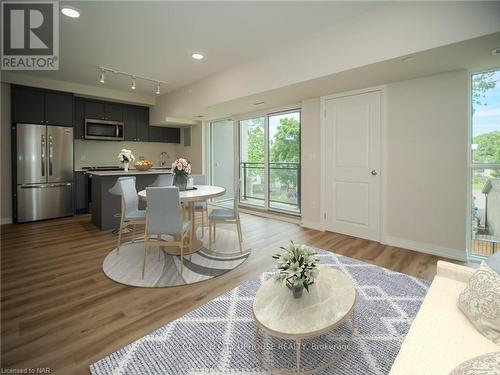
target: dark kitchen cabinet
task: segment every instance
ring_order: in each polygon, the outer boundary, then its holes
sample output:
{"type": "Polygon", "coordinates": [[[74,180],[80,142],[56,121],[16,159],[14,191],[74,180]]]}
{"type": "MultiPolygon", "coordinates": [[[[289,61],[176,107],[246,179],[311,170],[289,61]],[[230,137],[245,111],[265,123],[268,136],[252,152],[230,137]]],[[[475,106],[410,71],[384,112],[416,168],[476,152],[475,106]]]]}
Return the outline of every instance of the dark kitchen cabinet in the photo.
{"type": "Polygon", "coordinates": [[[171,128],[154,126],[150,126],[149,133],[149,138],[150,142],[176,143],[180,143],[180,128],[171,128]]]}
{"type": "Polygon", "coordinates": [[[89,101],[85,101],[84,106],[84,110],[85,118],[94,119],[100,119],[104,120],[105,118],[105,106],[103,102],[89,101]]]}
{"type": "Polygon", "coordinates": [[[43,124],[45,123],[44,94],[42,91],[12,86],[12,113],[11,117],[13,123],[22,123],[43,124]]]}
{"type": "Polygon", "coordinates": [[[123,112],[124,132],[124,139],[127,141],[138,141],[145,142],[149,141],[149,108],[145,107],[131,106],[124,106],[123,112]]]}
{"type": "Polygon", "coordinates": [[[74,102],[74,139],[84,139],[85,112],[85,105],[84,101],[78,98],[76,98],[74,102]]]}
{"type": "Polygon", "coordinates": [[[163,127],[154,126],[150,126],[149,131],[149,141],[152,142],[166,142],[166,133],[164,129],[167,129],[163,127]]]}
{"type": "Polygon", "coordinates": [[[141,141],[145,142],[149,141],[149,107],[137,107],[136,130],[136,135],[137,141],[141,141]]]}
{"type": "Polygon", "coordinates": [[[105,119],[111,121],[117,121],[122,122],[123,120],[123,105],[115,103],[105,103],[104,108],[105,106],[105,119]]]}
{"type": "Polygon", "coordinates": [[[12,86],[12,123],[21,123],[44,124],[64,126],[73,126],[73,94],[47,90],[17,86],[12,86]]]}
{"type": "Polygon", "coordinates": [[[81,171],[76,171],[74,174],[74,190],[75,198],[74,196],[75,206],[75,213],[87,213],[89,210],[89,177],[85,172],[81,171]]]}
{"type": "Polygon", "coordinates": [[[166,138],[168,143],[175,143],[179,144],[180,142],[180,128],[165,128],[166,130],[166,138]]]}
{"type": "Polygon", "coordinates": [[[98,119],[110,121],[114,121],[123,122],[123,105],[116,103],[98,101],[86,100],[85,103],[85,118],[94,119],[98,119]]]}
{"type": "Polygon", "coordinates": [[[73,126],[73,96],[69,94],[63,94],[49,92],[45,94],[45,120],[47,124],[65,126],[73,126]]]}
{"type": "Polygon", "coordinates": [[[137,115],[135,107],[131,106],[126,106],[123,111],[124,133],[124,141],[136,141],[136,121],[137,115]]]}

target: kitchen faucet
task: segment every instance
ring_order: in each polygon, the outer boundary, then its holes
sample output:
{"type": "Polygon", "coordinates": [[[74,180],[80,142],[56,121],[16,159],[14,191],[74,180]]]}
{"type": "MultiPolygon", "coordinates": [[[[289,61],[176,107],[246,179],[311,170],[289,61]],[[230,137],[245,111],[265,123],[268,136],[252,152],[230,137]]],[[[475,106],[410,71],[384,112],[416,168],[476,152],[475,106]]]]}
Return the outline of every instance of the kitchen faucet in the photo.
{"type": "Polygon", "coordinates": [[[160,155],[160,167],[166,167],[166,164],[168,158],[169,160],[169,156],[167,152],[161,152],[160,155]]]}

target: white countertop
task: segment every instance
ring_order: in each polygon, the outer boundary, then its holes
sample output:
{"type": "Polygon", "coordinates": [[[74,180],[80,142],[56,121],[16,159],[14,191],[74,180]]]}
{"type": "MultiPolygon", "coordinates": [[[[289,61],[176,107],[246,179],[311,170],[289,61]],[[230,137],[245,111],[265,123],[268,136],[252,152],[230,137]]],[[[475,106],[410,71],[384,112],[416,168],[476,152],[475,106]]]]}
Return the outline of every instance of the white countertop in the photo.
{"type": "Polygon", "coordinates": [[[168,169],[150,169],[146,171],[142,171],[134,169],[130,169],[127,173],[123,170],[113,171],[86,171],[88,174],[96,176],[115,176],[138,175],[151,175],[168,174],[172,173],[170,168],[168,169]]]}

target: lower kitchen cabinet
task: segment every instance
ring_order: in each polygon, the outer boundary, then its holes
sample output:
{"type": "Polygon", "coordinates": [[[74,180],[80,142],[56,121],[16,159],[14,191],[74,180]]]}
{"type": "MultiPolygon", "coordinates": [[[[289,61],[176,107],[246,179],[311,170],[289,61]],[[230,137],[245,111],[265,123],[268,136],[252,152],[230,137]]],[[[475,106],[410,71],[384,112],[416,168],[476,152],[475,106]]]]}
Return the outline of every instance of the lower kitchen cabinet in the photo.
{"type": "Polygon", "coordinates": [[[73,192],[74,190],[75,212],[76,214],[89,212],[89,177],[86,172],[80,171],[74,171],[73,192]]]}

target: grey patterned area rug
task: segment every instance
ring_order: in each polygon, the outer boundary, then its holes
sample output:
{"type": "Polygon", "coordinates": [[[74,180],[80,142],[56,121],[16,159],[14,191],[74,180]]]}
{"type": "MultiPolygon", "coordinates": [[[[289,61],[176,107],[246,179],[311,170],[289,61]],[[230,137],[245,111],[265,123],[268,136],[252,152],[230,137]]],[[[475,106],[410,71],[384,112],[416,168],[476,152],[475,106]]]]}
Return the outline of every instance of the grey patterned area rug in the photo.
{"type": "MultiPolygon", "coordinates": [[[[222,228],[218,228],[216,232],[216,238],[212,246],[212,250],[209,250],[208,237],[208,229],[203,236],[199,227],[196,236],[203,242],[203,248],[195,253],[184,257],[182,275],[180,271],[180,256],[170,255],[166,249],[155,248],[151,247],[148,251],[144,278],[142,278],[142,268],[144,252],[144,244],[142,237],[121,245],[118,253],[115,247],[105,258],[102,267],[104,272],[110,279],[126,285],[140,287],[169,287],[190,284],[207,280],[221,275],[241,265],[250,255],[250,249],[244,247],[241,253],[239,248],[237,232],[222,228]]],[[[165,240],[170,240],[166,235],[165,240]]]]}
{"type": "MultiPolygon", "coordinates": [[[[90,366],[91,374],[264,374],[268,373],[261,365],[256,355],[256,330],[252,315],[253,296],[263,281],[272,276],[274,272],[266,272],[258,278],[247,282],[153,332],[90,366]]],[[[343,353],[334,365],[323,370],[320,374],[388,374],[403,341],[428,289],[429,282],[318,249],[321,264],[340,269],[351,278],[357,288],[354,334],[350,339],[347,333],[352,327],[341,326],[332,332],[304,343],[302,361],[306,370],[316,365],[327,357],[343,353]]],[[[258,347],[266,349],[266,356],[273,364],[286,368],[293,366],[294,352],[289,343],[266,337],[258,347]]]]}

